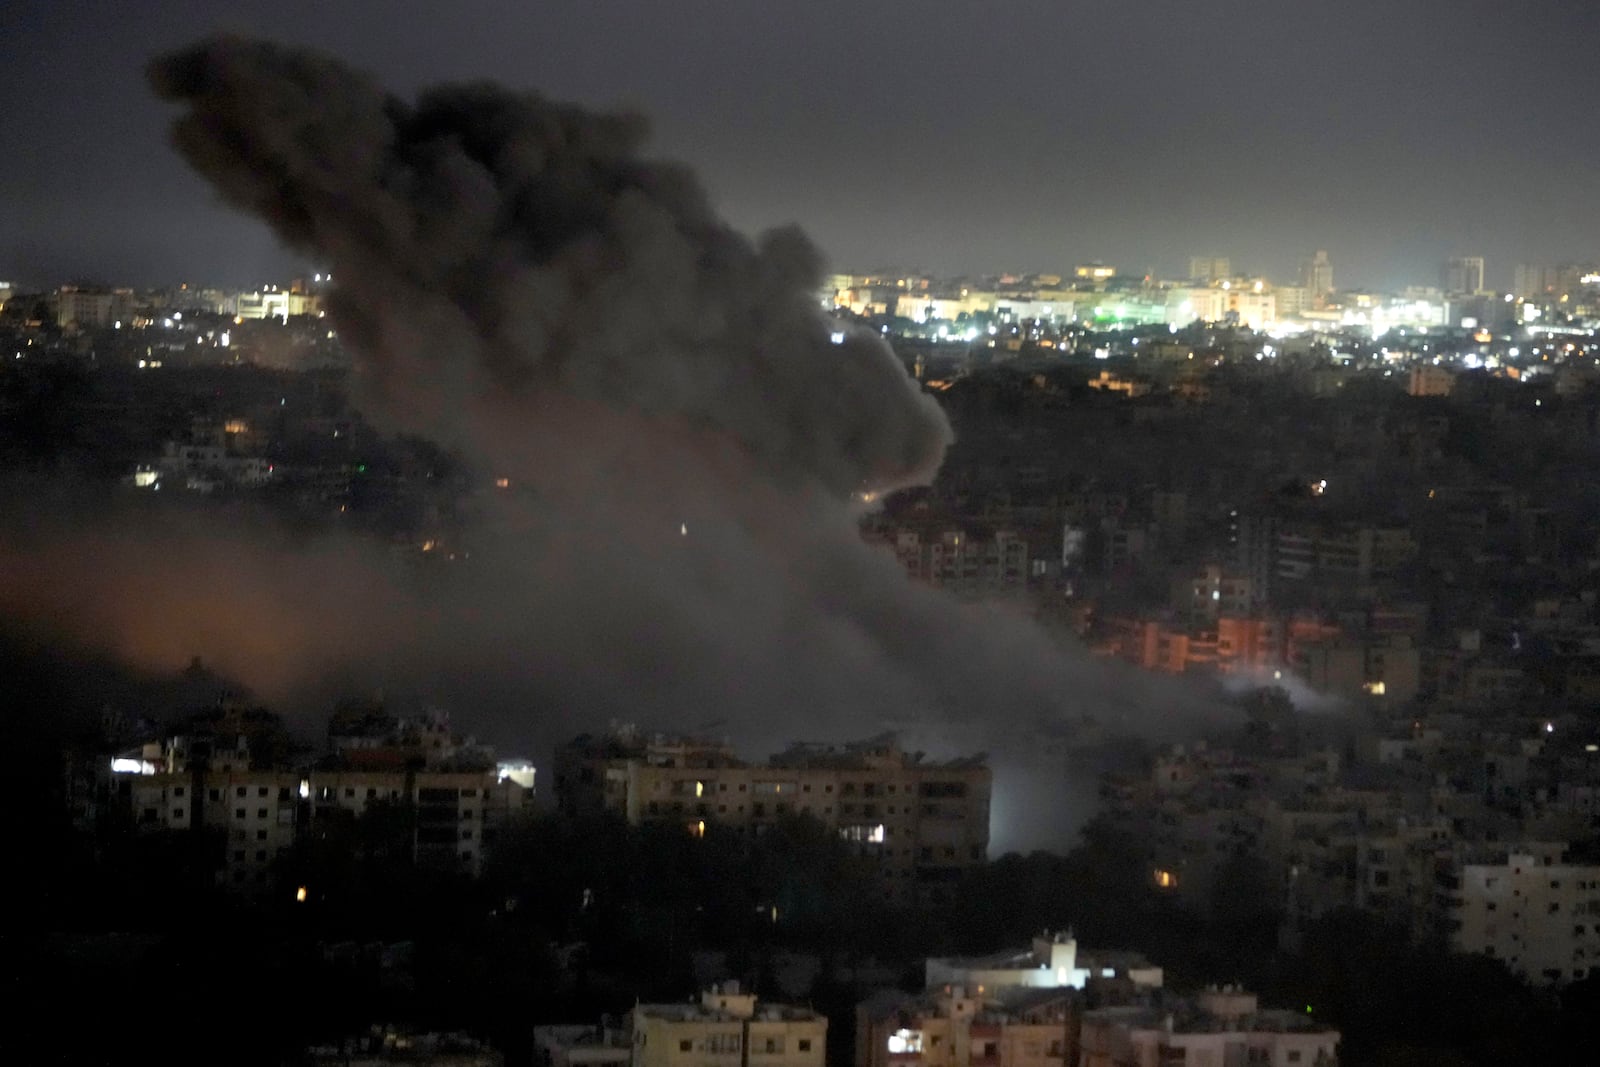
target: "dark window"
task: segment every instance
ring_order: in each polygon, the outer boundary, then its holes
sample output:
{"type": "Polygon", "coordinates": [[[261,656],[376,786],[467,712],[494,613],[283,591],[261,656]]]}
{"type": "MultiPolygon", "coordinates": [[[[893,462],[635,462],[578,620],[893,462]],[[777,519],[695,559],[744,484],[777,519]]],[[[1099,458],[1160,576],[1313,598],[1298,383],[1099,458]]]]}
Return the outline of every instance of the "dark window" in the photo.
{"type": "Polygon", "coordinates": [[[267,839],[268,834],[266,830],[263,829],[256,832],[256,839],[259,841],[263,841],[267,839]]]}
{"type": "Polygon", "coordinates": [[[185,788],[181,786],[173,788],[173,797],[183,797],[185,794],[185,788]]]}
{"type": "Polygon", "coordinates": [[[679,1050],[682,1052],[688,1052],[692,1050],[692,1046],[693,1044],[691,1040],[681,1039],[679,1042],[679,1050]]]}

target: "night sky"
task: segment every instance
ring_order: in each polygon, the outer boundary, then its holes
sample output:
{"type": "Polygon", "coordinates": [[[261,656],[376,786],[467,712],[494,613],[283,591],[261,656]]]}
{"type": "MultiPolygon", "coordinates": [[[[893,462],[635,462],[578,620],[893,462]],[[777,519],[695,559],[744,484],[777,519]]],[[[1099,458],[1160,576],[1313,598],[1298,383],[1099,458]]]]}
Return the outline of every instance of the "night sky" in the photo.
{"type": "Polygon", "coordinates": [[[136,285],[198,280],[241,285],[283,279],[305,267],[253,220],[227,210],[166,144],[169,110],[147,90],[142,68],[151,56],[219,28],[317,46],[364,67],[402,94],[429,82],[486,78],[593,105],[634,108],[654,121],[654,152],[693,164],[727,218],[747,230],[795,220],[808,230],[840,269],[896,265],[946,272],[1061,269],[1096,258],[1129,270],[1181,276],[1191,254],[1231,255],[1236,268],[1287,280],[1311,249],[1329,249],[1340,286],[1434,284],[1443,256],[1484,254],[1491,285],[1509,285],[1512,264],[1600,256],[1600,217],[1594,199],[1600,152],[1593,102],[1600,97],[1600,5],[1588,0],[1353,0],[1307,3],[1296,0],[921,0],[917,3],[742,0],[591,0],[478,2],[9,0],[0,10],[0,277],[41,286],[81,277],[136,285]]]}

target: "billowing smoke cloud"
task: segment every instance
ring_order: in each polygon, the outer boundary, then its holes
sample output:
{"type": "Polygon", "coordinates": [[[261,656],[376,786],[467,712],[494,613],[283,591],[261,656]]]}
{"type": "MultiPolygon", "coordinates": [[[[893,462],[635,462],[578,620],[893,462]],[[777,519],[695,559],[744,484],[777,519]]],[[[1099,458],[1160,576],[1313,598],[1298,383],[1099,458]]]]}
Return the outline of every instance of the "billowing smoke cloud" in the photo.
{"type": "Polygon", "coordinates": [[[338,314],[380,389],[412,426],[470,416],[464,426],[485,451],[504,459],[518,432],[485,415],[521,418],[531,399],[556,393],[661,417],[735,440],[770,478],[821,485],[837,495],[920,481],[933,475],[950,435],[937,405],[920,395],[878,338],[851,335],[836,343],[814,306],[822,260],[810,242],[792,228],[766,233],[755,247],[715,218],[693,176],[680,167],[639,158],[645,124],[628,116],[600,115],[487,85],[435,87],[409,105],[327,58],[259,42],[219,39],[160,60],[151,69],[158,92],[189,107],[174,133],[181,152],[232,202],[263,217],[286,242],[336,264],[338,314]]]}
{"type": "MultiPolygon", "coordinates": [[[[306,684],[327,673],[439,701],[498,742],[546,745],[612,720],[724,734],[751,748],[896,730],[929,752],[1006,748],[1059,781],[1071,751],[1120,731],[1176,737],[1225,712],[1179,685],[1093,661],[1003,611],[968,606],[908,581],[891,556],[861,543],[854,494],[930,479],[950,438],[948,424],[875,336],[835,336],[813,304],[820,257],[797,231],[774,231],[752,243],[718,222],[685,169],[640,158],[643,124],[481,85],[434,88],[408,104],[331,59],[260,42],[217,39],[156,62],[151,75],[161,94],[184,105],[176,144],[230,201],[264,218],[285,241],[330,266],[338,287],[333,309],[358,359],[369,405],[396,427],[454,443],[512,489],[494,494],[470,562],[438,581],[412,582],[343,545],[284,546],[261,534],[203,532],[225,549],[167,543],[165,553],[134,550],[116,534],[38,539],[14,574],[120,571],[115,581],[36,582],[24,603],[48,602],[55,587],[77,598],[57,613],[129,657],[201,654],[275,696],[286,676],[306,684]],[[178,633],[151,636],[153,620],[178,633]]],[[[1012,758],[998,754],[997,845],[1063,844],[1052,832],[1083,817],[1006,774],[1012,758]]]]}

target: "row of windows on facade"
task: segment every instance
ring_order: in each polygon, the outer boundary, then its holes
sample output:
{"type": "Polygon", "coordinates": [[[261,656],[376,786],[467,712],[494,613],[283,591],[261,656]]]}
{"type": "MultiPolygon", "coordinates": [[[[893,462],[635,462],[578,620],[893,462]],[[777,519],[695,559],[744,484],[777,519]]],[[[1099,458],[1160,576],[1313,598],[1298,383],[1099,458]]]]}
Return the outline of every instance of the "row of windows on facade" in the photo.
{"type": "MultiPolygon", "coordinates": [[[[691,807],[680,801],[675,801],[664,807],[659,801],[649,801],[646,810],[649,815],[691,813],[702,815],[711,815],[711,805],[703,803],[696,804],[691,807]]],[[[876,817],[879,813],[876,804],[859,805],[840,805],[840,814],[846,816],[876,817]]],[[[796,811],[809,813],[816,809],[810,804],[794,805],[780,802],[773,805],[772,814],[781,815],[796,811]]],[[[962,814],[933,804],[921,805],[920,814],[932,818],[962,814]]],[[[885,814],[891,816],[902,814],[908,817],[914,813],[910,805],[898,811],[895,805],[887,805],[885,814]]],[[[750,807],[750,813],[757,818],[768,814],[766,804],[754,802],[750,807]]],[[[716,806],[717,814],[727,814],[730,808],[725,803],[716,806]]],[[[835,809],[831,805],[820,808],[823,815],[832,815],[835,809]]],[[[746,810],[744,804],[734,805],[734,814],[743,814],[746,810]]]]}
{"type": "MultiPolygon", "coordinates": [[[[144,808],[142,815],[143,822],[156,822],[160,816],[157,808],[144,808]]],[[[467,822],[478,817],[477,810],[468,808],[459,810],[459,819],[467,822]]],[[[174,821],[182,821],[186,816],[186,808],[174,806],[171,810],[170,818],[174,821]]],[[[233,816],[235,820],[243,821],[249,818],[248,808],[234,808],[233,816]]],[[[267,808],[257,808],[255,814],[256,819],[266,820],[272,816],[272,810],[267,808]]],[[[463,831],[463,837],[470,837],[471,831],[463,831]]],[[[451,817],[458,817],[452,808],[451,817]]]]}
{"type": "MultiPolygon", "coordinates": [[[[963,797],[967,795],[967,784],[963,782],[923,782],[918,785],[917,794],[925,798],[944,798],[963,797]]],[[[727,782],[714,783],[701,779],[679,779],[671,783],[672,793],[701,795],[715,785],[717,792],[729,792],[729,787],[727,782]]],[[[758,781],[753,783],[753,793],[768,795],[779,795],[786,792],[813,792],[812,783],[758,781]]],[[[858,788],[862,796],[879,796],[879,782],[846,782],[841,784],[839,793],[846,796],[856,795],[858,788]]],[[[752,791],[749,783],[738,783],[737,792],[752,791]]],[[[652,789],[660,793],[667,783],[657,780],[652,789]]],[[[886,785],[887,794],[896,794],[897,786],[892,783],[886,785]]],[[[824,784],[823,793],[834,793],[834,784],[824,784]]],[[[912,793],[908,786],[907,794],[912,793]]]]}
{"type": "MultiPolygon", "coordinates": [[[[1585,914],[1600,914],[1600,899],[1586,902],[1577,902],[1569,909],[1572,914],[1580,915],[1585,914]]],[[[1559,914],[1561,909],[1560,902],[1549,902],[1547,914],[1559,914]]],[[[1485,904],[1485,911],[1497,911],[1498,907],[1496,902],[1491,901],[1485,904]]],[[[1521,918],[1521,912],[1512,912],[1512,920],[1521,918]]]]}
{"type": "MultiPolygon", "coordinates": [[[[741,1050],[741,1035],[737,1033],[708,1035],[702,1043],[704,1052],[711,1054],[738,1054],[741,1050]]],[[[779,1036],[758,1039],[760,1047],[752,1047],[750,1051],[752,1055],[768,1054],[781,1055],[786,1053],[786,1039],[779,1036]]],[[[809,1037],[796,1040],[797,1052],[808,1053],[812,1048],[812,1041],[809,1037]]],[[[695,1041],[691,1039],[678,1039],[679,1052],[694,1052],[695,1041]]]]}
{"type": "MultiPolygon", "coordinates": [[[[1556,967],[1544,968],[1542,972],[1543,977],[1553,982],[1561,980],[1563,976],[1562,970],[1556,967]]],[[[1600,971],[1600,969],[1585,967],[1574,967],[1571,973],[1571,979],[1580,980],[1589,976],[1592,970],[1600,971]]],[[[1484,955],[1490,958],[1497,957],[1495,946],[1489,945],[1482,950],[1484,955]]],[[[1514,966],[1520,962],[1520,956],[1512,955],[1507,958],[1507,963],[1514,966]]]]}
{"type": "MultiPolygon", "coordinates": [[[[431,800],[462,798],[477,798],[479,791],[475,788],[447,789],[425,788],[418,791],[422,799],[431,800]]],[[[282,786],[277,789],[278,800],[292,800],[292,790],[287,786],[282,786]]],[[[338,787],[322,786],[320,793],[321,798],[330,799],[336,795],[338,787]]],[[[255,791],[257,796],[263,798],[270,796],[271,790],[268,786],[256,786],[255,791]]],[[[376,799],[380,791],[375,787],[366,787],[364,794],[366,799],[376,799]]],[[[243,798],[249,795],[250,787],[238,785],[235,789],[236,797],[243,798]]],[[[343,796],[351,800],[357,796],[357,788],[344,786],[343,796]]],[[[173,786],[170,794],[175,797],[184,797],[187,789],[183,786],[173,786]]],[[[208,791],[209,798],[214,801],[220,799],[221,789],[213,788],[208,791]]],[[[396,789],[388,789],[387,794],[390,799],[398,798],[400,791],[396,789]]]]}

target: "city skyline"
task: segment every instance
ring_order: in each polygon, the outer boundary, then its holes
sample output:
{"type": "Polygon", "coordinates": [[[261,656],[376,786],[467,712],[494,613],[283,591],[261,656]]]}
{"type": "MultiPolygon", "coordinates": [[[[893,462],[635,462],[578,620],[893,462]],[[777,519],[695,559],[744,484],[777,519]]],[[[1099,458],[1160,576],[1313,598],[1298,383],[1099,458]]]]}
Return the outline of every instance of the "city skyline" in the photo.
{"type": "Polygon", "coordinates": [[[19,4],[6,15],[0,87],[19,120],[0,132],[0,151],[14,162],[0,182],[0,199],[15,211],[0,246],[0,275],[35,284],[86,276],[147,284],[202,280],[238,285],[294,274],[301,265],[260,227],[207,195],[165,141],[166,111],[141,89],[147,58],[207,30],[228,29],[336,49],[404,96],[432,80],[494,78],[553,98],[647,113],[655,130],[647,151],[686,162],[704,175],[714,203],[745,232],[795,221],[813,236],[835,270],[894,264],[938,273],[1054,270],[1098,258],[1133,272],[1180,277],[1190,256],[1228,256],[1240,270],[1287,279],[1313,250],[1326,247],[1347,285],[1390,289],[1434,282],[1445,259],[1482,255],[1490,288],[1509,288],[1514,265],[1587,260],[1600,245],[1600,226],[1584,210],[1583,178],[1597,161],[1523,70],[1562,67],[1571,96],[1580,100],[1596,78],[1575,54],[1598,16],[1580,5],[1548,4],[1518,19],[1475,20],[1476,6],[1420,0],[1404,20],[1357,3],[1333,12],[1284,12],[1249,0],[1225,0],[1200,14],[1185,5],[1143,5],[1136,11],[1017,4],[982,14],[949,5],[812,6],[791,14],[730,5],[549,4],[533,10],[478,2],[450,21],[393,19],[391,5],[218,4],[202,18],[167,2],[88,15],[61,5],[19,4]]]}

